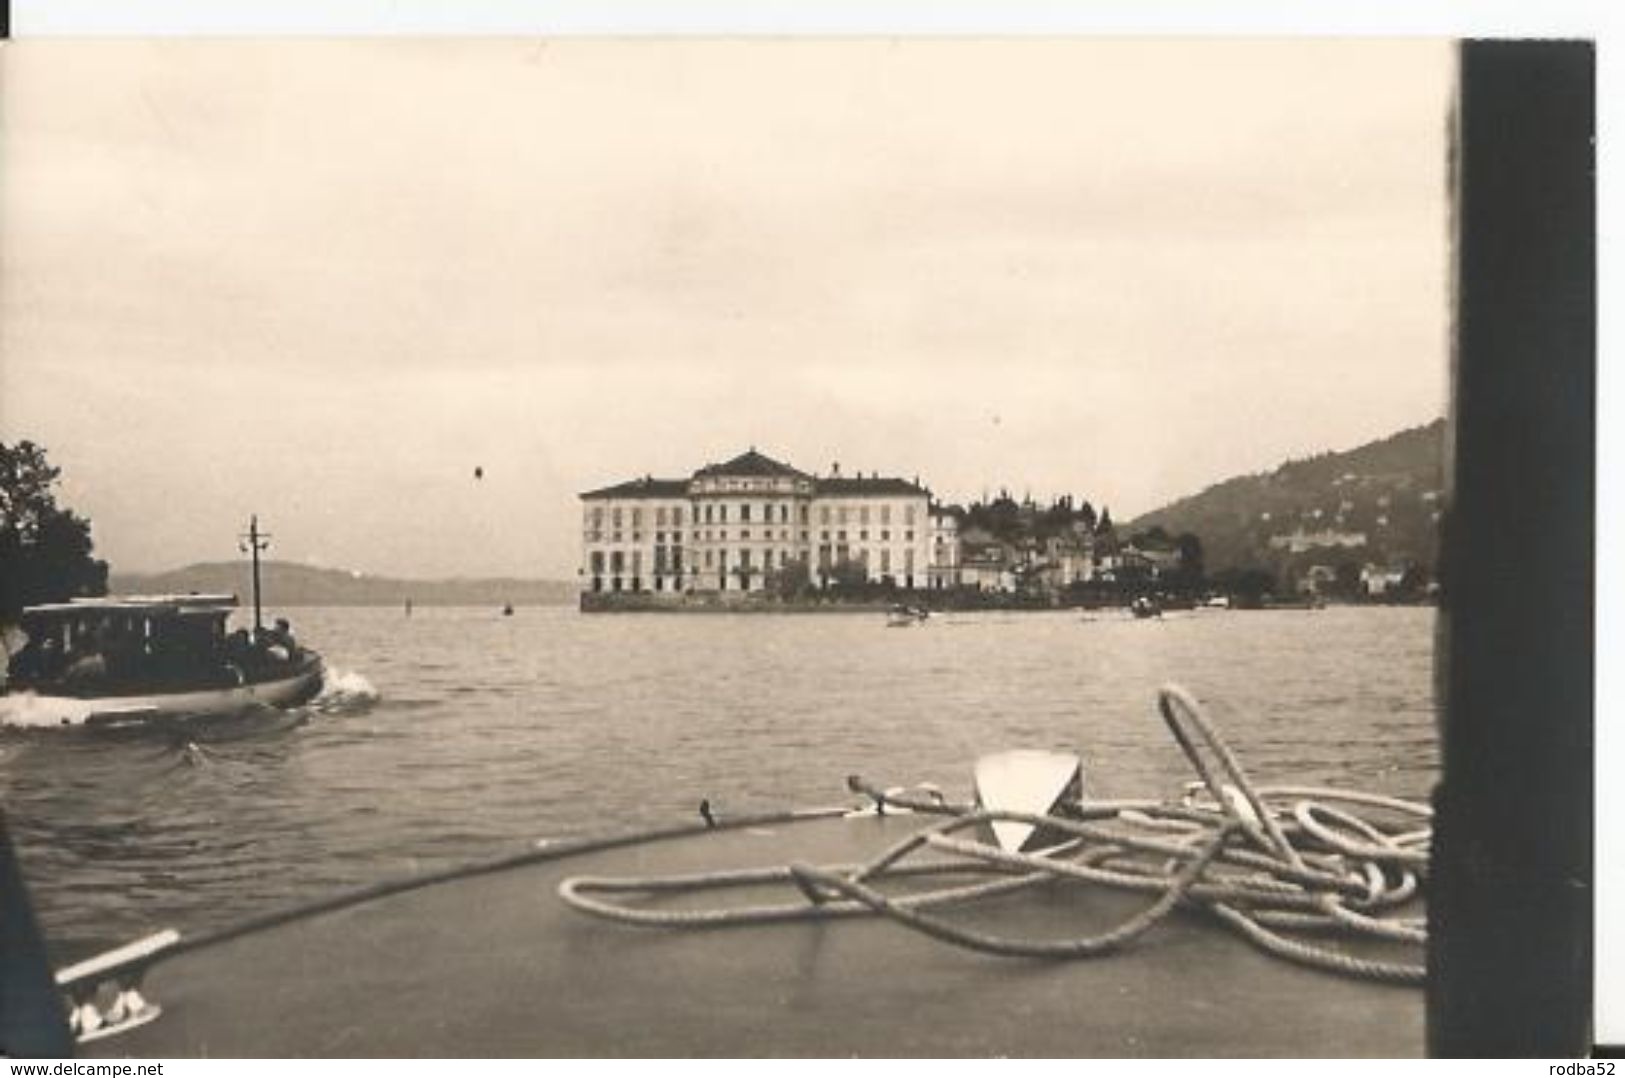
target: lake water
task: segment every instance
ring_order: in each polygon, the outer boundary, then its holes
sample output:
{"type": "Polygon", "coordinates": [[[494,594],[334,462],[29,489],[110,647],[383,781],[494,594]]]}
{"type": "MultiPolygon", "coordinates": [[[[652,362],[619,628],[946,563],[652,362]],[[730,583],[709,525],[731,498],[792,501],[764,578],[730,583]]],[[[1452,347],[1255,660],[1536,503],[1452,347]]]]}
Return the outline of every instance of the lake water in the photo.
{"type": "Polygon", "coordinates": [[[1144,622],[1105,612],[943,614],[919,628],[887,629],[880,614],[757,615],[581,615],[570,608],[521,609],[511,618],[490,609],[343,608],[289,611],[301,641],[325,653],[336,690],[301,712],[139,732],[0,731],[0,795],[57,965],[165,926],[190,933],[382,878],[513,852],[543,837],[694,818],[702,797],[726,813],[849,801],[843,779],[854,771],[886,786],[934,781],[952,796],[968,796],[971,763],[979,753],[1017,747],[1073,750],[1085,759],[1087,791],[1098,796],[1173,795],[1192,775],[1153,706],[1157,685],[1176,680],[1200,696],[1256,781],[1351,785],[1401,796],[1426,797],[1437,771],[1432,675],[1434,610],[1421,608],[1334,608],[1316,611],[1182,613],[1144,622]]]}

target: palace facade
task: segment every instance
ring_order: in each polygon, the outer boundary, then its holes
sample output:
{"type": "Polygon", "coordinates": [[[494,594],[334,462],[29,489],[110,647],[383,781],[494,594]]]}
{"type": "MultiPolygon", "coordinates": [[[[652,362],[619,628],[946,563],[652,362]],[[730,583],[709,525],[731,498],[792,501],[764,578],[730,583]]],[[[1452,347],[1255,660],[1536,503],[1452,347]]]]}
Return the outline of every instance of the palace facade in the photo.
{"type": "Polygon", "coordinates": [[[686,479],[641,478],[582,493],[583,525],[582,583],[584,592],[643,592],[675,595],[700,592],[757,592],[773,589],[790,574],[823,588],[840,579],[888,580],[905,589],[952,586],[957,578],[958,553],[951,526],[932,510],[930,491],[914,480],[860,474],[843,476],[837,464],[826,477],[803,472],[751,449],[727,462],[702,467],[686,479]]]}

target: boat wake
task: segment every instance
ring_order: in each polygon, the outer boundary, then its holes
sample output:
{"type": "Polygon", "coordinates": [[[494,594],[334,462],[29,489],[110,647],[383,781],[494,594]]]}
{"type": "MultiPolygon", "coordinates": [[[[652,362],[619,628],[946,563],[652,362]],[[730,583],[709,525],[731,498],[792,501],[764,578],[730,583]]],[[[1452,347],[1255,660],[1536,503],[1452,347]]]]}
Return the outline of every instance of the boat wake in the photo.
{"type": "Polygon", "coordinates": [[[148,732],[162,732],[164,736],[206,734],[209,741],[228,740],[236,736],[256,736],[270,729],[285,729],[300,726],[317,716],[365,713],[381,700],[381,693],[361,673],[330,667],[324,674],[320,692],[303,706],[288,710],[251,700],[232,713],[206,712],[145,716],[121,723],[62,725],[42,723],[27,710],[28,698],[0,699],[0,731],[21,733],[74,731],[99,737],[141,737],[148,732]]]}
{"type": "Polygon", "coordinates": [[[324,675],[321,691],[307,706],[312,711],[322,714],[342,714],[367,711],[382,698],[381,694],[365,676],[359,672],[330,666],[324,675]]]}

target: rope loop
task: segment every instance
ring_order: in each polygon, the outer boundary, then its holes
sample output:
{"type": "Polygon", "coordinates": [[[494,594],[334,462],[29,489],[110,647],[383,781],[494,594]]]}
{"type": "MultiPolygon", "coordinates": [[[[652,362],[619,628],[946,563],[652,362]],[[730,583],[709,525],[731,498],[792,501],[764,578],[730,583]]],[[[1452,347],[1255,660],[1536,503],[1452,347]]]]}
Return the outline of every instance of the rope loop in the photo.
{"type": "Polygon", "coordinates": [[[1243,825],[1248,834],[1263,848],[1300,867],[1302,863],[1296,851],[1281,832],[1272,814],[1257,793],[1238,761],[1220,737],[1194,696],[1180,686],[1170,683],[1158,689],[1158,708],[1165,722],[1216,803],[1243,825]],[[1228,784],[1219,782],[1209,765],[1202,749],[1210,753],[1229,780],[1228,784]],[[1250,817],[1239,808],[1242,803],[1251,811],[1250,817]]]}
{"type": "Polygon", "coordinates": [[[559,884],[559,898],[581,912],[631,925],[689,929],[874,915],[933,939],[980,953],[1034,959],[1086,959],[1121,950],[1181,908],[1205,913],[1256,947],[1288,961],[1353,977],[1406,985],[1422,984],[1425,966],[1309,942],[1300,936],[1337,934],[1357,946],[1363,941],[1417,947],[1427,942],[1423,920],[1398,913],[1414,902],[1425,873],[1431,836],[1429,806],[1378,794],[1324,787],[1255,785],[1194,695],[1176,685],[1162,686],[1156,708],[1197,776],[1180,797],[1163,800],[1067,800],[1046,813],[1014,812],[949,801],[934,785],[885,788],[852,774],[846,784],[883,816],[891,809],[935,816],[859,865],[815,865],[798,862],[776,867],[645,878],[570,877],[559,884]],[[1030,939],[1002,935],[935,911],[1038,887],[1101,887],[1144,894],[1150,902],[1111,927],[1072,938],[1030,939]],[[651,902],[657,898],[785,884],[792,894],[783,901],[704,908],[651,902]],[[1008,820],[1049,829],[1065,841],[1038,854],[1005,850],[992,840],[990,824],[1008,820]],[[1404,830],[1375,823],[1354,812],[1356,806],[1408,819],[1404,830]],[[629,905],[609,900],[614,895],[644,895],[645,904],[629,905]],[[922,889],[917,880],[949,877],[922,889]]]}

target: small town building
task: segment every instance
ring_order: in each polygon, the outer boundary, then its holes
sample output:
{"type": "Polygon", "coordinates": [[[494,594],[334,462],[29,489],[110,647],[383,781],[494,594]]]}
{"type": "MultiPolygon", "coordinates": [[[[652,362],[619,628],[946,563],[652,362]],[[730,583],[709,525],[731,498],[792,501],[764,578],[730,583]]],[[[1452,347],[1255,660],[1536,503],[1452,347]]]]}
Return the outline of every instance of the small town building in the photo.
{"type": "Polygon", "coordinates": [[[1303,594],[1318,596],[1328,595],[1334,590],[1337,582],[1337,571],[1333,566],[1322,564],[1311,565],[1298,580],[1298,591],[1303,594]]]}
{"type": "Polygon", "coordinates": [[[928,509],[931,526],[931,547],[927,573],[929,587],[934,590],[954,589],[962,586],[960,528],[963,512],[958,506],[944,506],[933,504],[928,509]]]}
{"type": "Polygon", "coordinates": [[[1379,597],[1399,588],[1405,579],[1407,571],[1403,566],[1390,567],[1368,563],[1362,567],[1360,574],[1361,585],[1366,594],[1373,597],[1379,597]]]}
{"type": "Polygon", "coordinates": [[[1290,533],[1271,536],[1268,543],[1271,548],[1296,554],[1319,548],[1355,548],[1365,546],[1368,538],[1365,533],[1326,528],[1314,531],[1306,531],[1300,528],[1290,533]]]}

